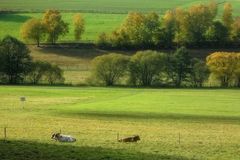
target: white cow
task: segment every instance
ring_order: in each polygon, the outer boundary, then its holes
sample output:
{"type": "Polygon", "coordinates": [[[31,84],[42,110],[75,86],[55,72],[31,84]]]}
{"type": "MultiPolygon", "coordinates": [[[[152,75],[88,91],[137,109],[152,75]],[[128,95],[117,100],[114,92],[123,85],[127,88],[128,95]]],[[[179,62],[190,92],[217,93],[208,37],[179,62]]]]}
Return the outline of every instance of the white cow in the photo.
{"type": "Polygon", "coordinates": [[[59,133],[55,133],[52,135],[52,139],[55,139],[56,141],[63,142],[75,142],[76,140],[76,138],[73,138],[73,137],[69,135],[64,135],[59,133]]]}

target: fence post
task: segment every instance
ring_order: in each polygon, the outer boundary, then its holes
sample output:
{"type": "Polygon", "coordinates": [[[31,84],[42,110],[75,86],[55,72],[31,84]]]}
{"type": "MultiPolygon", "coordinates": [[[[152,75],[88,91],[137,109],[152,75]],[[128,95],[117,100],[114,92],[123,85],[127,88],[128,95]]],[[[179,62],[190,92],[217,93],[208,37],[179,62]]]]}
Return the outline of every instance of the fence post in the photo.
{"type": "Polygon", "coordinates": [[[7,129],[8,128],[4,127],[4,140],[8,139],[7,138],[7,129]]]}
{"type": "Polygon", "coordinates": [[[181,136],[179,131],[178,138],[179,146],[181,143],[181,136]]]}

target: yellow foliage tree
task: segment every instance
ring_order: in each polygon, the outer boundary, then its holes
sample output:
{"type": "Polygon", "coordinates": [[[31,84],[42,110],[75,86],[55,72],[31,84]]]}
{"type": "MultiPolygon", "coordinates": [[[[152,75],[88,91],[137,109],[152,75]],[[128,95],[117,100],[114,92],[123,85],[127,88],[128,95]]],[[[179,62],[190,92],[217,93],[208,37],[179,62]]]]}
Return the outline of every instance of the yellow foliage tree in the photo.
{"type": "Polygon", "coordinates": [[[45,34],[45,28],[41,20],[39,19],[37,19],[33,18],[25,22],[21,28],[20,34],[21,32],[21,36],[24,40],[28,41],[28,40],[36,42],[37,46],[41,45],[40,44],[40,41],[44,38],[45,34]]]}
{"type": "Polygon", "coordinates": [[[209,68],[211,73],[217,77],[221,82],[221,85],[225,87],[229,86],[231,81],[237,80],[236,79],[237,75],[239,72],[239,65],[240,61],[239,54],[235,53],[221,52],[217,52],[212,54],[207,57],[207,65],[209,68]]]}
{"type": "Polygon", "coordinates": [[[85,21],[82,16],[81,14],[76,14],[76,16],[75,14],[73,18],[74,32],[75,40],[79,41],[81,38],[81,37],[85,30],[85,21]]]}
{"type": "Polygon", "coordinates": [[[232,25],[234,21],[233,16],[233,12],[232,5],[229,3],[225,3],[224,8],[224,10],[222,18],[223,24],[228,28],[229,32],[230,33],[232,29],[232,25]]]}
{"type": "Polygon", "coordinates": [[[48,34],[48,41],[49,41],[53,44],[55,44],[59,37],[60,36],[64,36],[69,31],[68,24],[63,21],[60,12],[56,10],[47,10],[44,15],[42,20],[44,25],[45,25],[47,34],[48,34]]]}

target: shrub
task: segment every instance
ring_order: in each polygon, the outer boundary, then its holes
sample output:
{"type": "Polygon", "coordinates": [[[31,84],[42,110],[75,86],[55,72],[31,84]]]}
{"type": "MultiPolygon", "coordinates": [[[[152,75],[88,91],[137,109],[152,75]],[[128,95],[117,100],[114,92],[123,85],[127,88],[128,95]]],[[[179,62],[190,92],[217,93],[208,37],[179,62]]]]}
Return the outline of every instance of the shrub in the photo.
{"type": "Polygon", "coordinates": [[[149,86],[153,84],[154,78],[158,77],[160,72],[161,72],[164,67],[164,57],[165,57],[163,53],[158,53],[154,51],[149,51],[151,50],[147,51],[138,52],[133,56],[132,56],[129,64],[130,80],[129,82],[132,84],[137,85],[149,86]]]}
{"type": "Polygon", "coordinates": [[[29,73],[27,78],[30,80],[30,83],[37,84],[38,84],[40,80],[42,80],[45,74],[50,67],[51,69],[51,64],[47,62],[37,61],[35,62],[33,62],[31,66],[31,71],[29,73]]]}
{"type": "Polygon", "coordinates": [[[55,84],[60,83],[64,83],[65,80],[63,76],[63,70],[59,67],[56,65],[49,64],[49,68],[44,72],[44,77],[48,83],[52,85],[55,84]]]}
{"type": "Polygon", "coordinates": [[[128,57],[124,55],[112,53],[110,54],[99,56],[93,59],[92,64],[92,73],[95,78],[99,81],[104,83],[105,85],[110,86],[114,85],[125,73],[128,62],[128,57]]]}

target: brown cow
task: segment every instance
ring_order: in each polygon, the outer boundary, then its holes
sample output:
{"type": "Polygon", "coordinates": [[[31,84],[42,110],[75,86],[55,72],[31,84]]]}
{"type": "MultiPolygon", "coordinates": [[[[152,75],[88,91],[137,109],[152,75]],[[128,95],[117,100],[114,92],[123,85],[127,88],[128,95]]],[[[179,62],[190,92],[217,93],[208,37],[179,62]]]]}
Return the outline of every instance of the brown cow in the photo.
{"type": "Polygon", "coordinates": [[[134,135],[132,136],[119,139],[118,138],[118,142],[135,142],[140,141],[140,136],[138,135],[134,135]]]}

